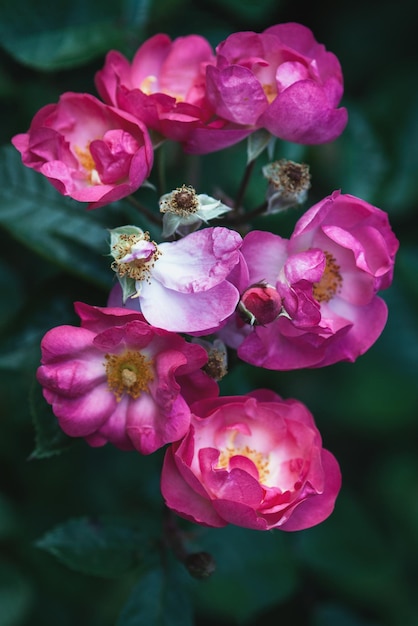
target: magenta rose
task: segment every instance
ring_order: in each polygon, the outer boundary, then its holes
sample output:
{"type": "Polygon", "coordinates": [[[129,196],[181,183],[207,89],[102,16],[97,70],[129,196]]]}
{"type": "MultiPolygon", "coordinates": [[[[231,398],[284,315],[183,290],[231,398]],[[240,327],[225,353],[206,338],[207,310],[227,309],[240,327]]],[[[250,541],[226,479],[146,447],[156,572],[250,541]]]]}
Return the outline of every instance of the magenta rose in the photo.
{"type": "Polygon", "coordinates": [[[23,163],[44,175],[61,194],[71,197],[81,202],[89,202],[89,208],[97,208],[122,198],[137,190],[149,175],[153,164],[153,150],[147,129],[143,123],[129,114],[106,105],[91,95],[67,92],[61,96],[58,104],[51,104],[40,109],[33,119],[28,132],[14,136],[11,142],[21,154],[23,163]]]}
{"type": "Polygon", "coordinates": [[[67,325],[54,328],[46,333],[41,343],[42,359],[36,374],[45,398],[52,408],[63,431],[71,437],[84,437],[91,446],[103,446],[107,441],[124,450],[136,449],[143,454],[149,454],[166,444],[182,438],[189,428],[190,418],[189,404],[203,397],[218,395],[218,385],[200,369],[207,363],[207,352],[202,346],[186,342],[180,335],[151,327],[139,313],[119,308],[102,308],[76,303],[76,311],[81,319],[81,328],[67,325]]]}
{"type": "Polygon", "coordinates": [[[270,27],[260,34],[253,32],[240,32],[232,34],[216,47],[216,64],[207,67],[206,87],[208,99],[218,117],[236,125],[254,129],[263,127],[273,135],[288,141],[304,144],[317,144],[334,140],[341,134],[347,123],[347,111],[343,108],[337,108],[343,94],[343,80],[339,60],[321,44],[317,43],[311,31],[305,26],[295,23],[286,23],[270,27]]]}
{"type": "Polygon", "coordinates": [[[190,430],[183,440],[170,446],[166,452],[161,479],[162,494],[168,507],[182,517],[199,524],[215,527],[222,527],[229,523],[248,528],[260,530],[279,529],[290,531],[306,529],[323,521],[332,513],[341,484],[341,477],[338,463],[332,454],[322,448],[321,436],[308,409],[296,400],[283,400],[271,390],[260,390],[244,396],[226,397],[203,400],[192,405],[192,414],[190,430]]]}
{"type": "Polygon", "coordinates": [[[182,142],[193,127],[202,122],[208,120],[213,112],[205,96],[205,71],[207,65],[215,61],[211,46],[202,36],[190,35],[172,40],[165,34],[157,34],[143,43],[136,53],[131,64],[120,52],[114,51],[108,52],[103,69],[98,72],[95,79],[97,90],[105,102],[123,109],[138,117],[149,127],[166,137],[182,142]]]}
{"type": "Polygon", "coordinates": [[[336,191],[307,211],[298,221],[290,240],[263,231],[252,231],[244,239],[241,251],[247,263],[248,276],[241,275],[241,284],[237,286],[242,294],[249,285],[265,280],[275,287],[282,300],[282,310],[272,322],[252,327],[244,326],[241,318],[237,314],[227,325],[223,337],[228,344],[238,348],[238,357],[252,364],[275,370],[287,370],[306,367],[321,367],[341,361],[353,361],[370,348],[383,331],[387,318],[387,305],[376,293],[391,284],[396,253],[399,244],[392,230],[385,212],[356,197],[336,191]]]}

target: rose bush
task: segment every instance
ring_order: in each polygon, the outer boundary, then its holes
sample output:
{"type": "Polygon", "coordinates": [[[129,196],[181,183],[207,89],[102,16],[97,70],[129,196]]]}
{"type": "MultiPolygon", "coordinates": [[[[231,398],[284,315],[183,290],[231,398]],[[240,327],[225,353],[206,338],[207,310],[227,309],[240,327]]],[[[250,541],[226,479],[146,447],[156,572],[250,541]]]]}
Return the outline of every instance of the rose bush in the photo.
{"type": "MultiPolygon", "coordinates": [[[[235,314],[221,335],[229,346],[238,348],[238,355],[242,360],[268,369],[285,370],[307,367],[321,367],[340,361],[353,361],[369,349],[381,334],[387,319],[387,305],[376,293],[391,284],[398,242],[390,227],[387,214],[363,200],[350,195],[335,192],[311,208],[299,219],[289,240],[268,232],[252,231],[244,239],[241,251],[247,265],[247,273],[242,272],[237,285],[242,295],[252,285],[265,281],[277,290],[277,298],[281,298],[282,310],[273,321],[250,328],[243,323],[241,317],[235,314]]],[[[263,317],[262,306],[271,307],[271,296],[258,309],[258,315],[263,317]]]]}
{"type": "Polygon", "coordinates": [[[140,314],[126,309],[93,307],[79,302],[74,306],[81,319],[81,327],[59,326],[47,332],[41,343],[42,359],[36,374],[45,398],[52,408],[63,431],[69,436],[82,437],[92,446],[103,446],[107,441],[124,450],[136,449],[143,454],[150,454],[165,444],[181,438],[188,430],[190,419],[189,404],[202,397],[218,395],[218,384],[200,369],[207,363],[207,350],[196,344],[190,344],[178,335],[151,327],[140,314]]]}
{"type": "Polygon", "coordinates": [[[13,136],[12,143],[21,153],[23,164],[43,174],[59,192],[81,202],[89,202],[89,208],[97,208],[122,198],[137,190],[149,175],[153,164],[153,150],[147,129],[142,122],[126,113],[104,104],[92,95],[67,92],[61,96],[58,103],[45,106],[34,116],[28,132],[13,136]]]}
{"type": "Polygon", "coordinates": [[[162,471],[161,488],[167,506],[186,519],[206,526],[221,527],[229,523],[258,530],[280,529],[290,531],[305,529],[321,522],[331,514],[341,483],[339,466],[332,454],[322,448],[321,438],[311,414],[303,404],[295,400],[283,400],[270,390],[259,390],[245,396],[227,397],[203,400],[193,404],[190,430],[182,441],[172,444],[167,450],[162,471]]]}

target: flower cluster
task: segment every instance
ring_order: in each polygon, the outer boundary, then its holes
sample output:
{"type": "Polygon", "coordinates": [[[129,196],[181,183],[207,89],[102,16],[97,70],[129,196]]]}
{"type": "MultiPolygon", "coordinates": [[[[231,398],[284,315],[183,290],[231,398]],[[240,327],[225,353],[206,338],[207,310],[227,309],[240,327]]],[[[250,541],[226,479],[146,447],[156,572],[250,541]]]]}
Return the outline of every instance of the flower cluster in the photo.
{"type": "MultiPolygon", "coordinates": [[[[341,483],[340,466],[324,446],[310,410],[296,399],[283,399],[270,389],[251,390],[244,396],[221,395],[219,382],[227,373],[229,351],[250,365],[278,371],[322,367],[341,361],[354,361],[374,344],[386,324],[387,306],[377,293],[391,284],[398,243],[385,212],[361,199],[336,191],[307,210],[298,220],[289,239],[268,231],[246,229],[242,234],[233,228],[234,208],[185,184],[170,192],[163,190],[157,203],[162,241],[156,241],[138,225],[126,225],[110,230],[110,267],[117,279],[104,307],[75,303],[81,326],[58,326],[48,331],[42,342],[42,361],[36,376],[62,430],[69,436],[83,438],[92,446],[110,444],[147,455],[167,445],[161,478],[161,489],[166,505],[180,516],[202,525],[220,527],[230,523],[253,529],[301,530],[322,522],[331,514],[341,483]],[[223,225],[212,226],[209,221],[223,217],[223,225]]],[[[316,41],[309,29],[297,23],[275,25],[261,33],[235,32],[213,50],[204,38],[193,34],[171,41],[167,34],[154,35],[139,48],[131,63],[117,51],[109,52],[95,82],[102,101],[89,94],[68,93],[36,113],[28,132],[12,138],[26,165],[47,177],[59,192],[96,208],[134,193],[150,176],[155,152],[166,139],[179,143],[186,153],[201,154],[221,150],[263,129],[271,136],[302,144],[316,144],[336,140],[347,123],[347,111],[338,107],[344,90],[339,60],[316,41]]],[[[281,159],[262,168],[269,183],[263,213],[274,213],[305,202],[310,183],[309,167],[281,159]]]]}
{"type": "Polygon", "coordinates": [[[261,33],[235,33],[219,44],[215,53],[203,37],[195,35],[180,37],[173,41],[165,34],[154,35],[140,47],[131,63],[117,51],[108,52],[103,69],[96,74],[96,86],[103,102],[89,94],[64,93],[57,104],[47,105],[36,114],[28,132],[14,137],[13,143],[20,153],[24,164],[44,174],[60,192],[95,208],[127,196],[139,188],[149,175],[153,164],[153,147],[163,139],[170,139],[181,143],[187,152],[202,154],[222,149],[240,141],[258,129],[264,128],[276,137],[304,144],[316,144],[334,140],[343,130],[348,119],[345,108],[337,108],[343,92],[342,72],[337,58],[316,42],[310,30],[302,25],[290,23],[275,26],[261,33]]]}

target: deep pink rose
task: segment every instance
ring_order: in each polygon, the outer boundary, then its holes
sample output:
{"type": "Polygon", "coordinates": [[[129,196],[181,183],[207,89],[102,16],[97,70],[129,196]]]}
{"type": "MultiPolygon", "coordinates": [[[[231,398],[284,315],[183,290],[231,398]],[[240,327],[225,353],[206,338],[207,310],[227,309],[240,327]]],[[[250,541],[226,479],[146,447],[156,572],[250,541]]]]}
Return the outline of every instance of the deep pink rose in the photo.
{"type": "Polygon", "coordinates": [[[120,52],[112,51],[108,53],[103,69],[96,74],[96,86],[99,93],[106,102],[127,111],[141,119],[145,124],[165,137],[178,141],[183,141],[193,127],[208,120],[213,112],[205,96],[205,71],[207,65],[215,61],[211,45],[202,36],[192,35],[177,38],[173,41],[165,34],[157,34],[143,43],[136,53],[131,64],[120,52]]]}
{"type": "Polygon", "coordinates": [[[12,142],[21,154],[23,163],[44,175],[61,194],[72,197],[76,200],[89,203],[89,208],[96,208],[120,199],[136,191],[149,175],[153,164],[153,150],[147,129],[143,123],[129,114],[106,105],[91,95],[67,92],[61,96],[58,104],[51,104],[40,109],[33,119],[29,131],[13,137],[12,142]]]}
{"type": "Polygon", "coordinates": [[[200,369],[207,363],[207,352],[202,346],[188,343],[179,335],[151,327],[139,313],[119,308],[102,308],[76,303],[76,310],[81,319],[81,327],[59,326],[47,332],[42,341],[42,365],[38,368],[37,379],[42,386],[45,399],[50,403],[62,429],[69,436],[85,438],[91,446],[103,446],[107,441],[124,450],[136,449],[143,454],[148,454],[166,444],[180,439],[188,431],[190,420],[189,404],[200,398],[218,395],[218,385],[200,369]]]}
{"type": "Polygon", "coordinates": [[[341,483],[339,466],[333,455],[322,447],[321,436],[308,409],[297,400],[283,400],[271,390],[260,390],[249,395],[203,400],[192,405],[191,428],[183,440],[170,446],[166,453],[161,480],[162,493],[168,507],[184,518],[205,526],[222,527],[229,523],[257,530],[279,529],[290,531],[306,529],[323,521],[331,514],[341,483]]]}
{"type": "Polygon", "coordinates": [[[359,198],[335,192],[307,211],[298,221],[289,241],[269,232],[253,231],[244,238],[241,252],[247,263],[248,276],[241,274],[238,288],[242,294],[248,286],[263,280],[274,286],[282,299],[283,309],[272,323],[251,327],[243,324],[241,317],[236,314],[221,333],[226,344],[238,349],[238,357],[252,364],[274,370],[288,370],[306,367],[321,367],[341,361],[353,361],[371,347],[383,330],[387,317],[387,305],[376,293],[391,284],[398,242],[390,227],[387,214],[359,198]]]}
{"type": "Polygon", "coordinates": [[[343,80],[340,64],[335,55],[326,51],[322,44],[317,43],[311,31],[305,26],[295,23],[286,23],[270,27],[260,34],[253,32],[240,32],[232,34],[216,47],[216,65],[207,66],[207,96],[217,116],[235,125],[254,129],[263,127],[273,135],[288,141],[304,144],[318,144],[334,140],[341,134],[347,123],[347,111],[343,108],[337,108],[343,93],[343,80]]]}

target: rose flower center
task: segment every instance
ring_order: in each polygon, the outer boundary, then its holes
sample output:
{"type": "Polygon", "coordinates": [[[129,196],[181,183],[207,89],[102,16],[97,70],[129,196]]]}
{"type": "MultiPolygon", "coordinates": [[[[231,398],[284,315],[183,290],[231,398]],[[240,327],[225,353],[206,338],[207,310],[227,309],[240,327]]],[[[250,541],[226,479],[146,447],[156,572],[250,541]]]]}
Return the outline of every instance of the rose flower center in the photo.
{"type": "Polygon", "coordinates": [[[259,475],[259,481],[262,485],[267,483],[269,472],[269,456],[249,447],[247,445],[240,448],[235,447],[233,446],[228,446],[221,451],[217,467],[220,469],[228,469],[230,459],[235,456],[243,456],[251,460],[257,468],[259,475]]]}
{"type": "Polygon", "coordinates": [[[87,173],[87,178],[91,184],[99,184],[101,183],[99,175],[97,171],[95,162],[91,154],[90,147],[89,149],[90,141],[84,150],[78,146],[74,146],[74,151],[77,158],[81,166],[87,173]]]}
{"type": "Polygon", "coordinates": [[[313,296],[317,302],[329,302],[341,289],[343,281],[340,271],[340,267],[337,263],[336,260],[329,252],[325,251],[326,263],[325,269],[320,281],[313,284],[313,296]]]}
{"type": "Polygon", "coordinates": [[[117,244],[113,245],[114,259],[111,265],[112,269],[121,277],[127,276],[137,281],[149,279],[150,271],[154,266],[155,261],[162,255],[154,241],[150,240],[149,232],[145,232],[141,235],[131,234],[120,234],[117,244]]]}
{"type": "Polygon", "coordinates": [[[106,361],[105,367],[109,390],[113,392],[118,403],[125,392],[134,399],[136,399],[143,393],[149,391],[149,384],[154,378],[153,365],[153,361],[141,353],[136,351],[127,351],[121,355],[105,354],[106,361]]]}
{"type": "Polygon", "coordinates": [[[181,94],[177,94],[167,91],[163,91],[158,88],[158,80],[156,76],[152,75],[149,75],[143,79],[139,87],[142,92],[147,95],[151,95],[155,93],[164,93],[174,98],[175,98],[176,102],[183,102],[184,98],[181,94]]]}

